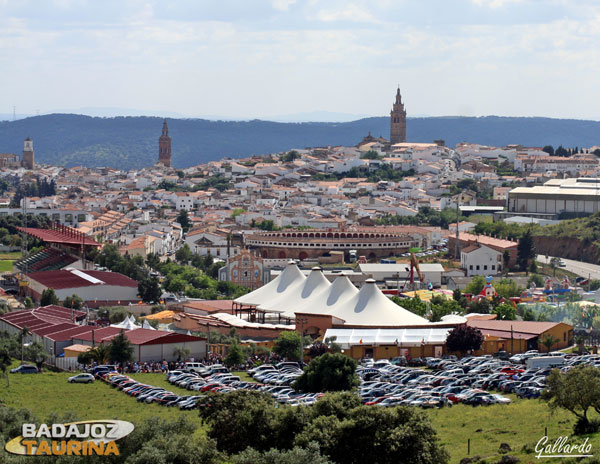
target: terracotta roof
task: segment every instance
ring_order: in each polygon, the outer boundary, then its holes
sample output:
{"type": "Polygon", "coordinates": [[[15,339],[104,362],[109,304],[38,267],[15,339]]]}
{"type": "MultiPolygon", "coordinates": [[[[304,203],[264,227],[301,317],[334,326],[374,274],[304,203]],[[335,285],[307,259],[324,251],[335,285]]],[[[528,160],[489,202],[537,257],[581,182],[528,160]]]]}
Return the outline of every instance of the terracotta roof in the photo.
{"type": "Polygon", "coordinates": [[[203,301],[194,301],[182,303],[180,307],[186,308],[190,308],[205,311],[209,313],[226,311],[231,313],[232,309],[232,300],[205,300],[203,301]]]}

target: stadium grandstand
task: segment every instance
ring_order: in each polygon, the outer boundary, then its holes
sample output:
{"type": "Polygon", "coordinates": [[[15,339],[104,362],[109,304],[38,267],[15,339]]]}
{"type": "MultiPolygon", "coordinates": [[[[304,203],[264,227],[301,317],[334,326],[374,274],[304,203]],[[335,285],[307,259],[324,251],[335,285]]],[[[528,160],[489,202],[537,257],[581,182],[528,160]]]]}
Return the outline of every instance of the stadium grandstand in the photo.
{"type": "Polygon", "coordinates": [[[15,262],[15,267],[23,273],[59,270],[69,266],[85,269],[89,267],[85,259],[86,253],[90,248],[98,248],[102,245],[76,229],[58,224],[54,224],[48,229],[18,227],[17,229],[24,234],[42,241],[46,246],[40,250],[15,262]]]}

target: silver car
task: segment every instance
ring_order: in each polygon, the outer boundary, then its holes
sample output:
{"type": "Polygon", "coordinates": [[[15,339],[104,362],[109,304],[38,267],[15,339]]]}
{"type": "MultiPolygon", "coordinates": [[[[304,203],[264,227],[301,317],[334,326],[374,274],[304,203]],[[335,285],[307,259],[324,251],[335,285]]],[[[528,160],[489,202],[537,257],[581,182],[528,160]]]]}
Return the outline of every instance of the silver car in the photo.
{"type": "Polygon", "coordinates": [[[68,382],[71,383],[90,383],[94,382],[94,377],[92,374],[86,373],[82,373],[68,378],[68,382]]]}

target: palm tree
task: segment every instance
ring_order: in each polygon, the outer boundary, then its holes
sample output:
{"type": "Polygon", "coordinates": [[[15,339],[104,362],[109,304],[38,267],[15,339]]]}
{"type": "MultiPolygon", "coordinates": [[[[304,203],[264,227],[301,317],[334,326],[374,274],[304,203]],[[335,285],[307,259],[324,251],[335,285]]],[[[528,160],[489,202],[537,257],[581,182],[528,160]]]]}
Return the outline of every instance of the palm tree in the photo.
{"type": "Polygon", "coordinates": [[[188,359],[191,353],[191,349],[182,346],[178,346],[173,349],[173,355],[178,357],[177,358],[178,362],[179,361],[183,359],[184,360],[188,359]]]}
{"type": "Polygon", "coordinates": [[[19,338],[21,345],[21,364],[25,363],[24,362],[24,348],[25,340],[27,336],[31,335],[31,333],[27,327],[26,326],[21,329],[21,330],[19,334],[19,338]]]}
{"type": "Polygon", "coordinates": [[[575,342],[578,347],[578,352],[579,354],[583,354],[584,348],[584,337],[581,335],[579,335],[575,337],[575,342]]]}
{"type": "Polygon", "coordinates": [[[99,364],[104,364],[108,362],[110,358],[110,349],[108,345],[100,344],[90,350],[90,354],[95,361],[99,364]]]}
{"type": "Polygon", "coordinates": [[[559,340],[550,334],[546,334],[542,339],[541,341],[543,346],[545,346],[547,350],[549,353],[553,345],[559,341],[559,340]]]}
{"type": "Polygon", "coordinates": [[[559,265],[561,260],[557,257],[552,257],[550,261],[550,267],[552,268],[554,278],[556,275],[556,269],[559,265]]]}

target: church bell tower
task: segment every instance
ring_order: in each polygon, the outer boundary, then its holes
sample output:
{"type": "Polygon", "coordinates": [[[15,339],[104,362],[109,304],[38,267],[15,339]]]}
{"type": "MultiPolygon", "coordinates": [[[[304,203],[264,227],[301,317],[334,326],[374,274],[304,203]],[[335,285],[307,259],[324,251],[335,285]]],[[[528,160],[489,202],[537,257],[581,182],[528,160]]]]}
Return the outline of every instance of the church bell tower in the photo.
{"type": "Polygon", "coordinates": [[[171,149],[171,138],[168,134],[168,127],[166,118],[163,123],[162,133],[159,139],[159,154],[158,163],[159,163],[166,167],[171,167],[172,158],[171,149]]]}
{"type": "Polygon", "coordinates": [[[400,92],[400,88],[398,87],[395,100],[390,115],[390,142],[392,145],[397,143],[406,142],[406,111],[403,104],[400,92]]]}

